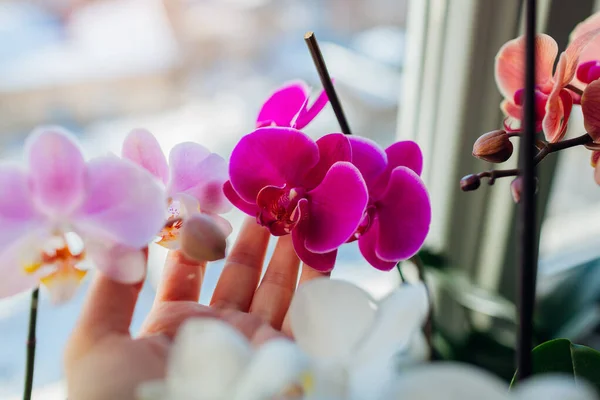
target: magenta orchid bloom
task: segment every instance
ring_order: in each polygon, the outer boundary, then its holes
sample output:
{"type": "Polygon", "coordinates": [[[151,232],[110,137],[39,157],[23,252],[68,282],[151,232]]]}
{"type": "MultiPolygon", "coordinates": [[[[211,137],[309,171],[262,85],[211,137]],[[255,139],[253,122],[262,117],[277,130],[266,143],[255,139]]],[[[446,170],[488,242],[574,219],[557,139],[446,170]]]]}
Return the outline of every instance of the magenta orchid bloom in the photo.
{"type": "Polygon", "coordinates": [[[422,170],[422,154],[418,145],[411,141],[397,142],[383,151],[373,142],[367,139],[354,136],[349,138],[351,144],[353,163],[363,175],[369,191],[369,200],[363,221],[350,241],[358,239],[359,249],[367,261],[375,268],[386,271],[394,268],[397,262],[412,257],[421,247],[428,233],[431,220],[431,207],[427,191],[419,175],[422,170]]]}
{"type": "Polygon", "coordinates": [[[70,299],[86,273],[81,264],[89,258],[106,275],[119,282],[134,283],[142,280],[145,273],[145,257],[141,250],[153,239],[164,223],[163,213],[165,198],[164,192],[146,172],[132,163],[114,156],[101,157],[86,162],[74,138],[60,128],[48,128],[31,133],[26,143],[27,167],[7,163],[0,163],[0,269],[2,276],[0,283],[0,297],[7,297],[43,284],[49,289],[52,301],[59,304],[70,299]]]}
{"type": "Polygon", "coordinates": [[[179,232],[184,220],[193,213],[200,212],[207,214],[220,226],[227,237],[231,232],[232,228],[228,221],[218,215],[231,210],[231,205],[225,197],[222,191],[223,184],[228,179],[227,162],[220,156],[211,152],[199,144],[191,142],[180,143],[173,148],[169,155],[169,164],[156,139],[149,131],[138,129],[132,131],[123,142],[122,156],[132,161],[147,170],[162,183],[166,189],[168,198],[166,212],[167,223],[160,232],[157,243],[168,249],[178,249],[180,245],[180,237],[179,232]]]}
{"type": "MultiPolygon", "coordinates": [[[[547,140],[552,143],[560,141],[564,136],[573,104],[573,98],[570,91],[565,88],[575,78],[579,57],[586,48],[598,35],[599,31],[590,31],[574,40],[560,56],[554,75],[552,74],[553,68],[558,52],[558,46],[552,37],[544,34],[536,35],[536,88],[537,130],[543,130],[547,140]]],[[[512,132],[520,131],[521,125],[525,63],[525,38],[522,36],[505,44],[500,50],[496,57],[495,73],[496,81],[500,91],[504,97],[501,107],[506,117],[504,124],[507,131],[512,132]]]]}
{"type": "Polygon", "coordinates": [[[303,262],[320,271],[330,271],[334,266],[337,249],[353,235],[362,220],[368,198],[366,185],[358,169],[350,163],[352,154],[349,139],[340,133],[326,135],[315,142],[302,132],[292,128],[269,127],[258,129],[242,138],[232,152],[229,170],[230,179],[224,186],[224,193],[234,205],[246,213],[257,218],[257,222],[266,227],[276,236],[291,234],[295,251],[303,262]]]}
{"type": "Polygon", "coordinates": [[[307,84],[301,81],[294,81],[284,85],[275,91],[263,105],[259,113],[256,123],[257,128],[272,126],[289,127],[301,129],[310,123],[326,105],[328,101],[326,93],[323,90],[312,105],[308,107],[309,97],[309,88],[307,84]]]}

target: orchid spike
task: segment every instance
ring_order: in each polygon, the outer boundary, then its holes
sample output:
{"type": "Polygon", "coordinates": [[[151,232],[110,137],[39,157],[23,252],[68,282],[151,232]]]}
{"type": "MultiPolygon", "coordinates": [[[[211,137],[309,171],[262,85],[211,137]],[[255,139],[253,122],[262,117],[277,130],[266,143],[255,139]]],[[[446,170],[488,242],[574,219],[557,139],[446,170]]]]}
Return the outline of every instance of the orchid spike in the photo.
{"type": "Polygon", "coordinates": [[[428,233],[431,220],[431,205],[425,185],[419,176],[422,170],[422,154],[418,145],[411,141],[397,142],[383,151],[373,142],[367,139],[354,136],[349,138],[352,150],[352,161],[363,175],[369,191],[369,200],[363,220],[350,241],[358,240],[359,248],[366,260],[374,267],[381,270],[390,270],[400,261],[412,257],[422,246],[428,233]]]}
{"type": "Polygon", "coordinates": [[[71,298],[85,274],[82,263],[90,258],[100,271],[119,282],[132,283],[142,280],[145,273],[145,256],[141,250],[153,239],[164,223],[163,211],[165,199],[164,191],[147,173],[132,163],[113,156],[101,157],[86,162],[75,139],[61,128],[51,127],[34,131],[26,141],[27,167],[5,163],[0,164],[0,270],[4,274],[0,284],[0,297],[7,297],[42,284],[50,290],[51,299],[58,304],[71,298]]]}
{"type": "MultiPolygon", "coordinates": [[[[319,278],[299,286],[288,311],[292,332],[297,344],[314,362],[313,389],[307,393],[306,399],[374,399],[388,379],[395,375],[397,357],[411,352],[410,346],[420,342],[414,338],[422,337],[421,329],[429,309],[429,303],[426,289],[422,284],[402,286],[380,301],[376,301],[365,291],[349,282],[319,278]]],[[[402,360],[404,364],[424,362],[429,356],[429,348],[421,346],[419,351],[411,353],[416,357],[411,360],[402,360]]]]}
{"type": "Polygon", "coordinates": [[[143,400],[179,400],[183,399],[240,400],[257,400],[283,398],[292,393],[303,394],[304,381],[311,375],[310,361],[294,343],[287,339],[272,339],[256,350],[252,348],[248,340],[234,328],[224,322],[214,319],[189,319],[177,334],[168,362],[166,380],[142,383],[138,390],[138,399],[143,400]]]}
{"type": "Polygon", "coordinates": [[[228,221],[218,215],[229,211],[231,206],[222,192],[223,183],[227,180],[227,162],[220,156],[211,152],[199,144],[190,142],[180,143],[171,150],[168,163],[155,137],[148,130],[136,129],[129,134],[123,143],[122,156],[136,163],[152,174],[166,189],[168,200],[166,211],[167,223],[159,234],[158,244],[169,249],[180,249],[180,231],[185,221],[189,216],[199,212],[209,215],[214,222],[220,226],[227,237],[231,232],[232,228],[228,221]]]}
{"type": "Polygon", "coordinates": [[[357,168],[351,164],[351,148],[348,138],[340,133],[326,135],[315,142],[301,131],[291,128],[269,127],[259,129],[242,138],[232,152],[229,169],[230,180],[224,185],[224,193],[236,207],[257,219],[258,223],[266,227],[276,236],[291,234],[296,253],[303,262],[320,271],[330,271],[334,266],[337,248],[347,241],[357,229],[362,219],[368,197],[365,182],[357,168]]]}
{"type": "MultiPolygon", "coordinates": [[[[558,46],[552,37],[544,34],[537,35],[535,48],[536,54],[536,84],[535,103],[537,120],[535,129],[543,131],[547,140],[552,143],[560,141],[564,136],[574,101],[572,94],[566,87],[574,80],[577,70],[580,55],[586,50],[588,45],[598,40],[600,29],[596,29],[581,35],[571,42],[565,51],[561,53],[554,74],[552,73],[554,64],[558,53],[558,46]]],[[[525,63],[525,36],[507,42],[496,55],[495,76],[498,87],[504,98],[501,108],[506,116],[504,124],[507,132],[518,132],[521,128],[525,63]]]]}
{"type": "Polygon", "coordinates": [[[328,102],[328,98],[325,91],[321,91],[314,103],[308,107],[310,89],[307,84],[301,81],[294,81],[286,84],[276,90],[263,105],[257,118],[256,125],[257,128],[272,126],[289,127],[301,129],[310,123],[320,112],[328,102]]]}

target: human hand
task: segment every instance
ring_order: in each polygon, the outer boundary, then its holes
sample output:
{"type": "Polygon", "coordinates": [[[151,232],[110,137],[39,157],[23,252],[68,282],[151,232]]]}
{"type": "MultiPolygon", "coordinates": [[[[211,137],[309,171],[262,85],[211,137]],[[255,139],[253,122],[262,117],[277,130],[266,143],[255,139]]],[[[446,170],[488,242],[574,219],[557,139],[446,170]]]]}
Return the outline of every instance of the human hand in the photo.
{"type": "MultiPolygon", "coordinates": [[[[260,279],[269,239],[269,232],[251,218],[247,218],[226,262],[209,307],[197,303],[207,262],[191,262],[175,250],[169,253],[153,306],[138,336],[132,338],[129,329],[134,309],[143,282],[133,285],[120,284],[98,273],[89,292],[78,322],[68,343],[65,353],[65,367],[69,400],[124,400],[135,399],[135,390],[141,382],[164,378],[167,360],[172,341],[181,325],[189,318],[200,317],[221,319],[231,324],[257,346],[269,339],[290,334],[285,317],[296,287],[300,262],[293,249],[290,235],[279,238],[262,281],[260,279]]],[[[300,282],[324,275],[310,268],[303,268],[300,282]]]]}

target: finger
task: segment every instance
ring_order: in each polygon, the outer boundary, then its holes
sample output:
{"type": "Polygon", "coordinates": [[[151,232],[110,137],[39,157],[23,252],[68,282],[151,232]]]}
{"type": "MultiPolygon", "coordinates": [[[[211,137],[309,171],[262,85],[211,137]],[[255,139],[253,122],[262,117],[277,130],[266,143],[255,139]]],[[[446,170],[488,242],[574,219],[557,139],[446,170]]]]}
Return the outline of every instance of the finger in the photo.
{"type": "Polygon", "coordinates": [[[235,328],[249,340],[253,346],[259,347],[263,343],[271,339],[281,337],[285,337],[282,333],[274,329],[263,321],[259,316],[242,312],[235,310],[227,309],[221,311],[221,318],[235,328]]]}
{"type": "Polygon", "coordinates": [[[140,331],[139,337],[146,337],[154,335],[161,334],[173,340],[179,329],[184,322],[191,318],[218,318],[218,312],[206,306],[193,301],[177,301],[175,302],[163,302],[156,305],[146,319],[140,331]]]}
{"type": "Polygon", "coordinates": [[[223,309],[234,309],[242,311],[248,311],[259,281],[265,257],[270,235],[267,229],[257,224],[255,219],[248,217],[244,222],[241,232],[226,262],[216,287],[210,305],[223,309]]]}
{"type": "Polygon", "coordinates": [[[276,329],[280,329],[284,318],[294,293],[298,276],[298,272],[300,261],[294,250],[291,235],[287,235],[279,238],[274,252],[264,276],[253,298],[250,309],[250,312],[260,316],[266,322],[276,329]]]}
{"type": "MultiPolygon", "coordinates": [[[[302,265],[298,286],[302,285],[303,283],[308,282],[314,279],[321,278],[329,278],[331,273],[332,272],[321,272],[316,270],[304,263],[302,265]]],[[[293,333],[291,329],[289,314],[287,312],[282,325],[281,331],[286,335],[293,338],[293,333]]]]}
{"type": "Polygon", "coordinates": [[[193,261],[184,256],[182,252],[176,250],[174,251],[169,251],[160,282],[157,291],[154,303],[154,307],[159,303],[169,301],[189,301],[198,302],[206,267],[206,262],[193,261]]]}

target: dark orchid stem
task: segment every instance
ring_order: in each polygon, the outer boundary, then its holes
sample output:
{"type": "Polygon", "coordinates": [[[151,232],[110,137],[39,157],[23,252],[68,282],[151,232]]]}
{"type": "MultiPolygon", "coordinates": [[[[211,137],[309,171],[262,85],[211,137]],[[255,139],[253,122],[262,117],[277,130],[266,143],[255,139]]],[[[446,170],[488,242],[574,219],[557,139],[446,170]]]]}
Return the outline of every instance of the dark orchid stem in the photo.
{"type": "Polygon", "coordinates": [[[536,0],[527,0],[526,7],[526,53],[525,90],[525,101],[523,113],[524,129],[524,134],[521,139],[519,167],[522,179],[522,192],[519,207],[518,234],[519,239],[518,278],[518,299],[519,321],[517,336],[517,348],[516,359],[518,380],[523,380],[529,377],[533,371],[532,353],[533,341],[533,323],[536,289],[537,259],[536,236],[536,206],[535,201],[536,179],[536,164],[534,159],[536,151],[535,140],[536,129],[535,88],[535,70],[536,0]]]}
{"type": "MultiPolygon", "coordinates": [[[[590,144],[594,141],[589,134],[586,133],[578,137],[554,143],[539,141],[535,142],[535,147],[539,150],[534,159],[534,164],[537,165],[549,154],[577,146],[590,144]]],[[[519,169],[510,169],[506,170],[494,170],[484,171],[477,174],[465,176],[461,181],[461,186],[464,191],[469,191],[476,190],[479,186],[479,181],[483,178],[489,178],[488,183],[489,185],[493,185],[496,179],[505,177],[518,176],[519,174],[519,169]]]]}
{"type": "Polygon", "coordinates": [[[407,282],[402,271],[401,264],[401,262],[399,262],[396,264],[396,268],[399,274],[402,284],[407,283],[407,282]]]}
{"type": "Polygon", "coordinates": [[[23,396],[23,400],[31,400],[33,386],[33,382],[35,362],[36,340],[36,332],[38,308],[39,288],[36,288],[31,295],[28,334],[26,353],[26,363],[25,380],[23,396]]]}
{"type": "Polygon", "coordinates": [[[581,96],[583,95],[583,91],[580,89],[571,84],[568,84],[566,87],[566,89],[570,90],[575,93],[581,96]]]}
{"type": "Polygon", "coordinates": [[[336,92],[327,68],[321,51],[316,38],[313,32],[307,32],[304,37],[319,75],[321,81],[324,89],[327,95],[338,122],[343,133],[347,135],[351,135],[351,130],[344,114],[342,106],[336,92]]]}
{"type": "Polygon", "coordinates": [[[429,288],[426,283],[425,270],[425,266],[422,260],[418,254],[416,254],[409,259],[417,268],[419,279],[424,285],[427,292],[429,303],[429,308],[427,317],[425,325],[423,328],[423,332],[426,338],[428,346],[431,351],[431,356],[433,353],[433,299],[430,292],[429,288]]]}

